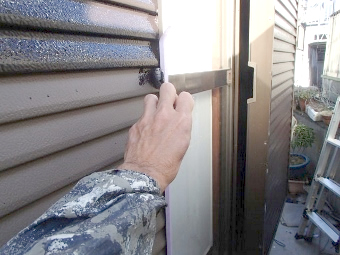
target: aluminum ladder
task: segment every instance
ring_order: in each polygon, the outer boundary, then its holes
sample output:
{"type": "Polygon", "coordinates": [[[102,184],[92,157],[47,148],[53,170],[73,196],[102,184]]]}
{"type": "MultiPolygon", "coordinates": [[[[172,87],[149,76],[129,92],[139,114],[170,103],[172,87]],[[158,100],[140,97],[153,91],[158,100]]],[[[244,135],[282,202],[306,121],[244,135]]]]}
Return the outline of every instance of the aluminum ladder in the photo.
{"type": "Polygon", "coordinates": [[[337,100],[326,136],[324,142],[317,165],[315,173],[308,196],[306,202],[306,207],[303,213],[301,222],[298,231],[295,236],[296,239],[301,239],[303,238],[307,241],[311,242],[313,237],[313,233],[316,227],[317,227],[327,234],[335,247],[336,252],[339,253],[340,231],[336,229],[334,225],[321,215],[320,213],[326,201],[327,193],[330,192],[334,193],[340,199],[340,184],[334,181],[335,176],[340,164],[339,154],[340,142],[339,137],[336,138],[336,134],[340,120],[340,95],[337,100]],[[310,223],[306,231],[305,229],[309,221],[310,223]]]}

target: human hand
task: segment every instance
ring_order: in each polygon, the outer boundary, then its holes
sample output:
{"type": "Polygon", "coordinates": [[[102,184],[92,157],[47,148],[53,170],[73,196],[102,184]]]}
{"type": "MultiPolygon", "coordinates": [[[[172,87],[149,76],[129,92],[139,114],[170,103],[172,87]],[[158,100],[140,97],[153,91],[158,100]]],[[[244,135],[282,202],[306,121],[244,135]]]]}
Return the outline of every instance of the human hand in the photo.
{"type": "Polygon", "coordinates": [[[177,95],[175,87],[170,83],[165,83],[160,87],[159,100],[156,95],[150,94],[144,97],[144,112],[141,118],[130,128],[128,142],[124,157],[124,162],[118,169],[128,169],[144,173],[154,178],[158,183],[162,192],[173,181],[177,174],[182,160],[189,146],[191,136],[192,120],[192,112],[194,104],[192,96],[187,92],[183,92],[177,95]]]}

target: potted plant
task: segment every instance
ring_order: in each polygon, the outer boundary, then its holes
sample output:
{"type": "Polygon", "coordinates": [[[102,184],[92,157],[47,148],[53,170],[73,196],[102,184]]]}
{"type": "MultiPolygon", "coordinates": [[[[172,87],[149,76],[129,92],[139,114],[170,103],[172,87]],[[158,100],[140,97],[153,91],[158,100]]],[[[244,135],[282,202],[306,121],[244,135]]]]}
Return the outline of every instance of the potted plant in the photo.
{"type": "Polygon", "coordinates": [[[332,112],[333,114],[332,110],[326,109],[328,110],[325,110],[321,112],[320,113],[320,114],[322,117],[323,122],[327,125],[329,125],[332,117],[332,112]]]}
{"type": "Polygon", "coordinates": [[[295,92],[295,97],[297,98],[298,104],[300,108],[300,110],[304,112],[306,109],[306,104],[308,104],[311,99],[316,93],[316,91],[314,87],[310,87],[306,88],[298,88],[295,92]]]}
{"type": "Polygon", "coordinates": [[[315,140],[315,134],[313,129],[303,124],[298,124],[294,126],[294,128],[291,143],[292,153],[290,154],[289,175],[289,185],[290,193],[299,193],[299,191],[303,191],[303,184],[305,184],[308,178],[306,170],[306,166],[309,164],[310,160],[307,156],[298,152],[305,148],[311,147],[315,140]]]}

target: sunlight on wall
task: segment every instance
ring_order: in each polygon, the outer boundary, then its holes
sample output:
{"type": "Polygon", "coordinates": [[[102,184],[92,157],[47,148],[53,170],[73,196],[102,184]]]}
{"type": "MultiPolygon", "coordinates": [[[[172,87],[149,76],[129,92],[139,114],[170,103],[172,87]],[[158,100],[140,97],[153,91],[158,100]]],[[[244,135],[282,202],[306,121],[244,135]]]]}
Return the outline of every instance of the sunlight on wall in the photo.
{"type": "MultiPolygon", "coordinates": [[[[211,91],[194,94],[195,105],[193,116],[193,127],[191,143],[187,153],[182,163],[180,171],[175,181],[171,184],[166,193],[168,205],[166,213],[167,217],[167,254],[206,254],[212,245],[212,123],[211,91]]],[[[216,48],[216,38],[219,38],[219,29],[216,25],[219,11],[219,0],[210,1],[196,0],[163,0],[162,5],[162,24],[164,33],[161,39],[161,50],[163,58],[162,68],[165,72],[165,78],[170,75],[214,70],[214,57],[219,54],[220,48],[216,48]]]]}
{"type": "Polygon", "coordinates": [[[167,62],[165,70],[168,75],[212,70],[212,66],[213,46],[215,38],[215,17],[217,10],[217,1],[189,0],[184,1],[178,0],[167,0],[162,2],[163,26],[164,34],[162,40],[164,40],[164,47],[166,50],[164,53],[164,57],[167,62]]]}
{"type": "MultiPolygon", "coordinates": [[[[322,26],[317,26],[313,27],[311,26],[307,27],[305,31],[304,44],[304,49],[303,51],[299,50],[296,51],[295,74],[295,85],[298,86],[305,87],[309,87],[310,85],[310,68],[309,49],[309,45],[315,42],[315,40],[314,36],[317,35],[324,33],[328,33],[329,27],[328,29],[328,25],[324,25],[322,26]]],[[[321,75],[323,73],[320,73],[320,77],[321,75]]]]}

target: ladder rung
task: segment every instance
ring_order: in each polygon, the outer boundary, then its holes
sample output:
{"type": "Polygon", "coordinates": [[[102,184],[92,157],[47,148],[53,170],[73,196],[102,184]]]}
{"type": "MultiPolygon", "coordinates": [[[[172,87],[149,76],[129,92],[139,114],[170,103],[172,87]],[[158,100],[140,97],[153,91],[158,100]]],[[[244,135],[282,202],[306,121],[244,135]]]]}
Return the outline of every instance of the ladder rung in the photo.
{"type": "Polygon", "coordinates": [[[334,242],[338,242],[339,238],[339,233],[338,233],[331,228],[317,213],[313,212],[307,212],[307,216],[308,215],[310,220],[319,228],[331,238],[334,242]]]}
{"type": "Polygon", "coordinates": [[[329,143],[340,148],[340,140],[332,138],[328,138],[327,141],[329,143]]]}
{"type": "Polygon", "coordinates": [[[327,178],[321,177],[319,177],[315,179],[317,180],[317,181],[324,186],[329,190],[335,194],[339,197],[340,197],[340,188],[339,184],[334,181],[327,178]]]}

